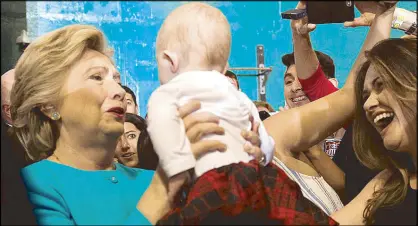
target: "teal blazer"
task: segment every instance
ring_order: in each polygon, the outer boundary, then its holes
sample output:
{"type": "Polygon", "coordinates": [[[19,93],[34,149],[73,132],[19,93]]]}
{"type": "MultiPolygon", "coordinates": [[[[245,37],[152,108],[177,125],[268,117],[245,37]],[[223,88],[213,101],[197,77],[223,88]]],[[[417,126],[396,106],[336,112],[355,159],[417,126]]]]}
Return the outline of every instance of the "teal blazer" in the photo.
{"type": "Polygon", "coordinates": [[[47,160],[43,160],[24,168],[21,172],[22,177],[28,192],[29,199],[33,205],[38,224],[45,225],[150,225],[149,221],[137,210],[136,206],[142,195],[149,185],[155,172],[153,171],[145,170],[127,167],[121,164],[116,163],[116,169],[112,170],[86,171],[77,169],[47,160]]]}

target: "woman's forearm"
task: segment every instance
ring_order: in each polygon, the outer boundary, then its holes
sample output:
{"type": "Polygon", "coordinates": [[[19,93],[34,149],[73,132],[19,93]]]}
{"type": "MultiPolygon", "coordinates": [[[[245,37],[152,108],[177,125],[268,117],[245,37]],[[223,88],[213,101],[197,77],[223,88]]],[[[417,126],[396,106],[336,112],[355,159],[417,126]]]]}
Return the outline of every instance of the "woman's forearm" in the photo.
{"type": "Polygon", "coordinates": [[[339,193],[344,190],[345,186],[345,174],[324,151],[323,152],[319,145],[316,145],[310,149],[319,149],[317,150],[311,150],[304,153],[307,157],[315,167],[319,174],[321,174],[325,180],[333,189],[339,193]]]}
{"type": "Polygon", "coordinates": [[[149,220],[152,225],[155,225],[159,219],[165,215],[170,209],[170,205],[169,201],[167,188],[164,182],[162,173],[158,168],[150,185],[144,193],[137,205],[137,209],[149,220]]]}
{"type": "MultiPolygon", "coordinates": [[[[350,72],[345,84],[343,88],[353,88],[356,77],[361,66],[366,60],[365,56],[365,52],[370,49],[379,42],[390,37],[391,28],[391,24],[393,19],[393,15],[396,7],[393,7],[380,14],[375,16],[374,20],[370,29],[357,58],[350,72]]],[[[352,101],[355,102],[355,100],[352,101]]]]}

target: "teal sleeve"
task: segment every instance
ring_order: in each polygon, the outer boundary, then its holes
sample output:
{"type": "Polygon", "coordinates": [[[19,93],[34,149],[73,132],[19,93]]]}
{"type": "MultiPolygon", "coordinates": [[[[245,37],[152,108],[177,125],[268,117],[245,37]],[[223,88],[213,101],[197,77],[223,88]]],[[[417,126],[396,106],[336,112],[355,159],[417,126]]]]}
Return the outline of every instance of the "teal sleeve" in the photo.
{"type": "MultiPolygon", "coordinates": [[[[135,208],[124,223],[124,225],[152,225],[148,220],[139,210],[135,208]]],[[[155,171],[149,170],[142,170],[141,168],[141,181],[144,186],[140,189],[142,189],[141,194],[142,192],[141,197],[148,187],[154,175],[155,171]]]]}
{"type": "Polygon", "coordinates": [[[27,189],[28,193],[29,199],[33,205],[34,209],[34,214],[36,218],[39,225],[75,225],[75,223],[71,217],[70,213],[67,209],[64,201],[57,191],[48,184],[39,180],[35,179],[35,177],[31,177],[29,172],[22,171],[22,177],[27,189]]]}

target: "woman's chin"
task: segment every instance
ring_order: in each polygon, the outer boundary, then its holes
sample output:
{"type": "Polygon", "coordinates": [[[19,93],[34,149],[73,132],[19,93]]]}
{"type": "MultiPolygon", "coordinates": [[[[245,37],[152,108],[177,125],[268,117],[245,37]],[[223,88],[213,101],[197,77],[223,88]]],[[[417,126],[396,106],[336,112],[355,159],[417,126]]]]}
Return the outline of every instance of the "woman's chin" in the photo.
{"type": "Polygon", "coordinates": [[[383,140],[384,146],[387,150],[398,152],[402,152],[400,143],[401,144],[400,140],[392,139],[388,138],[390,139],[385,139],[383,140]]]}

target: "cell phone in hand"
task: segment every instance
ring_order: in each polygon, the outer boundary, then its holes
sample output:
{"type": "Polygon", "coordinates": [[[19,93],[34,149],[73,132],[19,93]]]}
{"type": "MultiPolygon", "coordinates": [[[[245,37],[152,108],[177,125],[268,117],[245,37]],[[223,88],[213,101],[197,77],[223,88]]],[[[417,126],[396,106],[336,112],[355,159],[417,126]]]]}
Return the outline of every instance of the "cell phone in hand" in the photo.
{"type": "Polygon", "coordinates": [[[304,9],[293,9],[291,10],[286,11],[282,13],[281,14],[282,18],[285,19],[297,20],[302,18],[306,16],[306,10],[304,9]]]}
{"type": "Polygon", "coordinates": [[[354,1],[306,1],[306,10],[308,18],[308,23],[315,24],[341,23],[348,21],[354,21],[354,1]]]}

